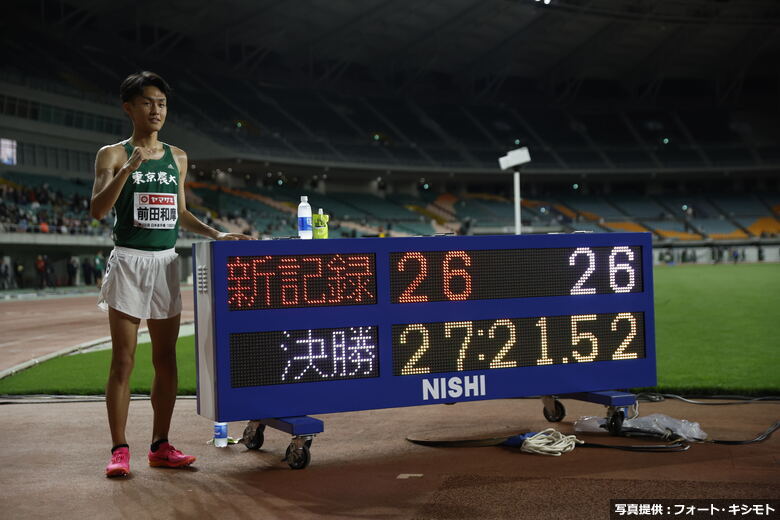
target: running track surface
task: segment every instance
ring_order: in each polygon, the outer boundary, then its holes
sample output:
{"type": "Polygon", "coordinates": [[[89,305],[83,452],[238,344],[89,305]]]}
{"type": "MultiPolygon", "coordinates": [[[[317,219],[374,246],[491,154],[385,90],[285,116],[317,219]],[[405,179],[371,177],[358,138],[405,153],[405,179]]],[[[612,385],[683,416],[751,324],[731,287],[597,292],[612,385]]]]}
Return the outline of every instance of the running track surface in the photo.
{"type": "MultiPolygon", "coordinates": [[[[96,306],[97,293],[77,296],[53,297],[31,300],[20,300],[0,301],[0,371],[6,370],[25,362],[87,342],[110,336],[107,314],[96,306]]],[[[192,321],[194,317],[194,307],[191,292],[183,287],[182,294],[183,307],[182,321],[192,321]]],[[[141,329],[145,328],[145,322],[141,322],[141,329]]]]}

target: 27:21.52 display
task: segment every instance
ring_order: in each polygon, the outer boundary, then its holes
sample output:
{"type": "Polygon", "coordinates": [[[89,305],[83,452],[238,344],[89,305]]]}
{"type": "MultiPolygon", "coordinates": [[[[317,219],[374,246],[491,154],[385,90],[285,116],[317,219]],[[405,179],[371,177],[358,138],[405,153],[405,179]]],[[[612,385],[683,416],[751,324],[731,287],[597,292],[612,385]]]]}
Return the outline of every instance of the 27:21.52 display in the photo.
{"type": "Polygon", "coordinates": [[[508,319],[402,324],[392,326],[393,375],[413,375],[448,372],[611,361],[626,361],[645,357],[644,313],[640,312],[623,312],[617,313],[537,317],[508,319]]]}

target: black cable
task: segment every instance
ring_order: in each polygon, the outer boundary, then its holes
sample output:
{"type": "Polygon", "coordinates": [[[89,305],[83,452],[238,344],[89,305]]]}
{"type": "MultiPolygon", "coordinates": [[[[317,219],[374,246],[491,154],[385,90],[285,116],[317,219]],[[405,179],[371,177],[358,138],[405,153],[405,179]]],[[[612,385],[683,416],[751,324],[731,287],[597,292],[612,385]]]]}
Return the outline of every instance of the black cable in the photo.
{"type": "Polygon", "coordinates": [[[772,435],[780,426],[780,421],[777,421],[765,431],[752,440],[717,440],[713,439],[708,441],[716,444],[733,445],[745,445],[764,441],[772,435]]]}
{"type": "Polygon", "coordinates": [[[609,445],[586,442],[582,444],[578,444],[577,447],[603,448],[616,449],[625,451],[644,452],[662,453],[669,452],[680,452],[687,451],[691,445],[683,441],[677,441],[669,444],[653,445],[609,445]]]}
{"type": "Polygon", "coordinates": [[[715,406],[730,405],[754,404],[766,401],[775,401],[780,400],[780,396],[768,396],[756,397],[733,395],[692,396],[687,398],[679,395],[647,392],[636,394],[637,401],[646,402],[661,402],[668,398],[679,400],[690,404],[715,406]],[[729,399],[737,402],[706,402],[693,400],[691,397],[711,399],[729,399]]]}
{"type": "Polygon", "coordinates": [[[481,439],[459,440],[428,440],[412,439],[407,437],[406,440],[412,443],[424,446],[433,447],[480,447],[497,446],[502,444],[507,441],[510,437],[489,438],[481,439]]]}
{"type": "MultiPolygon", "coordinates": [[[[520,434],[517,436],[477,439],[459,440],[424,440],[408,438],[406,440],[416,444],[431,447],[484,447],[503,446],[518,447],[523,444],[512,441],[524,434],[520,434]]],[[[586,442],[582,444],[577,444],[577,447],[604,448],[627,451],[657,453],[679,452],[686,451],[691,447],[689,443],[679,439],[669,443],[657,445],[611,445],[586,442]]]]}

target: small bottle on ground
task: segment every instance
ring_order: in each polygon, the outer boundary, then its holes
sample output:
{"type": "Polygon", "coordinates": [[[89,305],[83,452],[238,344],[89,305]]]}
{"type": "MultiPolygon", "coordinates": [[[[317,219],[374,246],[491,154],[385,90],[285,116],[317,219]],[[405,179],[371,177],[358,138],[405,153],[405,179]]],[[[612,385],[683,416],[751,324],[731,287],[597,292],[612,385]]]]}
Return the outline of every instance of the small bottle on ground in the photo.
{"type": "Polygon", "coordinates": [[[214,422],[214,435],[213,439],[214,443],[214,446],[221,448],[227,447],[228,443],[228,424],[225,422],[214,422]]]}

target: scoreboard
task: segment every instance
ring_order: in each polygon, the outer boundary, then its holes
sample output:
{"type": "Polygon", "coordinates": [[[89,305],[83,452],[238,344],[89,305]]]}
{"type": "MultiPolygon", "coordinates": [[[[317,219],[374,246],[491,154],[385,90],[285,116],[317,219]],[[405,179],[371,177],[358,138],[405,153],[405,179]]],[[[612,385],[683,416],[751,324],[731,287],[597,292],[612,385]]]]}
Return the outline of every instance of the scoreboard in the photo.
{"type": "Polygon", "coordinates": [[[194,245],[198,389],[198,413],[220,422],[537,395],[554,395],[656,385],[651,239],[648,233],[611,233],[607,234],[575,234],[262,241],[203,242],[194,245]]]}

